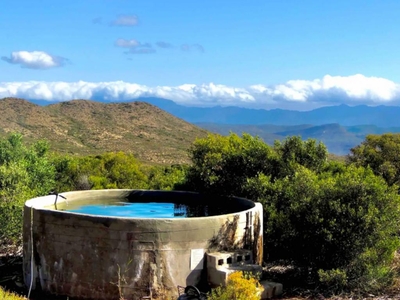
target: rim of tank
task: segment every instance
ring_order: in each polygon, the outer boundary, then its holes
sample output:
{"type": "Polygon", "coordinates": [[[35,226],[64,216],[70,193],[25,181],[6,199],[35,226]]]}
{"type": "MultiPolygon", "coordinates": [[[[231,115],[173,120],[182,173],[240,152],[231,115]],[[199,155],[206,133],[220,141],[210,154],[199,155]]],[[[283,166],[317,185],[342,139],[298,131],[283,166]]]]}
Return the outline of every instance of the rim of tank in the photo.
{"type": "MultiPolygon", "coordinates": [[[[37,197],[30,199],[25,202],[25,207],[61,215],[68,214],[80,217],[99,219],[107,219],[134,220],[152,221],[163,220],[168,220],[176,222],[187,222],[191,220],[219,218],[222,216],[231,216],[248,212],[255,208],[257,203],[259,203],[246,198],[233,196],[228,197],[226,196],[219,196],[222,198],[230,198],[243,201],[253,205],[252,207],[230,213],[210,216],[179,218],[175,218],[171,217],[167,218],[149,218],[131,217],[109,216],[90,214],[81,213],[69,211],[52,209],[47,207],[54,205],[56,194],[51,194],[43,196],[37,197]],[[46,202],[42,200],[47,200],[46,202]]],[[[60,196],[82,193],[100,193],[102,192],[107,194],[119,192],[131,192],[135,191],[142,192],[150,192],[166,194],[168,193],[187,194],[202,196],[208,196],[206,194],[188,191],[174,191],[156,190],[134,189],[101,189],[99,190],[93,190],[71,191],[59,193],[57,194],[60,196]]],[[[58,197],[57,203],[68,202],[68,197],[66,201],[63,197],[58,197]]],[[[79,201],[79,198],[70,201],[79,201]]]]}

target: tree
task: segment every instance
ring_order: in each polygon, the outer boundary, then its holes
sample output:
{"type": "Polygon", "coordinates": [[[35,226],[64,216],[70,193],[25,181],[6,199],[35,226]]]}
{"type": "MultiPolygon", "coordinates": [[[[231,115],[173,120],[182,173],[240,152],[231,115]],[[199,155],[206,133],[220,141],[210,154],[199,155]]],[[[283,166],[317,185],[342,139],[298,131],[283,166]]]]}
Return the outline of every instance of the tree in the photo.
{"type": "Polygon", "coordinates": [[[387,133],[382,135],[368,135],[361,145],[355,147],[350,150],[351,152],[348,157],[348,161],[357,165],[365,167],[370,167],[374,172],[374,173],[383,177],[389,185],[395,184],[400,185],[400,134],[387,133]]]}
{"type": "Polygon", "coordinates": [[[259,172],[268,173],[272,173],[277,165],[276,156],[272,148],[264,143],[260,138],[245,134],[241,137],[232,133],[226,137],[214,135],[210,135],[206,138],[196,140],[190,150],[190,154],[193,164],[189,167],[185,188],[197,191],[218,194],[242,196],[246,196],[246,191],[242,190],[248,178],[255,177],[259,172]]]}
{"type": "Polygon", "coordinates": [[[279,157],[280,167],[280,173],[278,177],[283,177],[293,173],[293,167],[300,165],[316,172],[320,172],[325,167],[327,162],[328,152],[326,147],[322,142],[317,143],[315,139],[309,139],[303,142],[299,136],[293,136],[291,137],[287,137],[283,142],[275,141],[274,148],[279,157]]]}

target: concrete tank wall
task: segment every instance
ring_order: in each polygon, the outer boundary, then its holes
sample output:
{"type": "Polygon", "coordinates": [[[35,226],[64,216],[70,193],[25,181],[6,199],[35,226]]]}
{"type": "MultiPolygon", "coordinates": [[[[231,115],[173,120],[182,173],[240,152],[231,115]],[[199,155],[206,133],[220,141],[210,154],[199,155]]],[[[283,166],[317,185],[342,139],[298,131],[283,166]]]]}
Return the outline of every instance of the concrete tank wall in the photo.
{"type": "MultiPolygon", "coordinates": [[[[195,285],[199,283],[204,267],[204,253],[209,252],[247,248],[252,251],[255,262],[260,264],[262,260],[262,219],[263,213],[261,204],[238,198],[229,199],[241,205],[246,209],[236,213],[207,217],[164,219],[141,219],[95,216],[54,210],[55,195],[51,195],[32,199],[26,202],[24,209],[24,220],[23,241],[24,259],[23,263],[25,283],[28,287],[33,279],[33,289],[40,289],[49,293],[89,299],[118,299],[122,296],[132,300],[151,295],[153,299],[163,299],[164,295],[177,296],[177,286],[195,285]]],[[[69,201],[110,197],[122,197],[133,191],[123,190],[91,191],[68,192],[62,194],[69,201]]],[[[143,193],[152,193],[157,197],[166,193],[183,197],[199,197],[199,194],[178,192],[154,192],[148,191],[143,193]]],[[[58,197],[57,202],[61,203],[64,199],[58,197]]]]}

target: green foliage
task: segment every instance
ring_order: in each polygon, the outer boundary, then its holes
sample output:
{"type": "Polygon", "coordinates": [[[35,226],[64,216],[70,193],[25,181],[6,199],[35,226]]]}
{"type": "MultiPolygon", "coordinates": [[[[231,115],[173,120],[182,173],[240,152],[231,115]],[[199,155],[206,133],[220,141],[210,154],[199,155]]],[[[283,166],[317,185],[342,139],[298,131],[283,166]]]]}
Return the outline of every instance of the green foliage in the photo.
{"type": "Polygon", "coordinates": [[[169,190],[178,189],[184,181],[186,177],[187,167],[180,165],[173,165],[169,167],[154,167],[150,169],[148,177],[148,188],[155,190],[169,190]]]}
{"type": "Polygon", "coordinates": [[[399,244],[398,234],[400,217],[399,197],[395,188],[388,186],[384,180],[363,167],[349,166],[339,162],[328,162],[326,147],[311,140],[303,141],[298,137],[289,138],[271,148],[257,138],[244,134],[242,138],[232,134],[228,137],[210,136],[206,139],[196,141],[191,151],[193,166],[189,169],[186,186],[199,191],[241,196],[262,202],[264,206],[264,253],[267,259],[283,259],[291,261],[305,270],[313,277],[326,283],[333,282],[341,288],[356,287],[366,290],[375,289],[385,283],[390,276],[390,271],[388,267],[399,244]]]}
{"type": "Polygon", "coordinates": [[[22,208],[25,201],[34,197],[47,194],[53,189],[54,183],[55,169],[47,157],[48,149],[48,144],[42,140],[29,147],[23,145],[21,134],[11,134],[8,138],[0,140],[0,225],[0,240],[4,242],[16,242],[20,238],[22,223],[22,208]]]}
{"type": "Polygon", "coordinates": [[[345,271],[340,269],[324,270],[320,269],[318,272],[319,280],[322,285],[327,289],[335,293],[340,292],[342,288],[348,284],[348,280],[347,275],[345,271]]]}
{"type": "MultiPolygon", "coordinates": [[[[399,198],[395,189],[387,186],[385,182],[370,171],[362,168],[348,167],[345,172],[336,174],[322,174],[318,175],[304,168],[299,168],[294,177],[281,179],[272,184],[268,182],[265,186],[265,206],[266,214],[265,231],[265,247],[271,258],[288,259],[301,266],[310,268],[315,272],[320,269],[325,270],[339,269],[345,272],[350,286],[361,284],[360,279],[377,269],[389,265],[400,242],[396,234],[399,228],[399,198]]],[[[367,282],[362,283],[366,288],[367,282]]]]}
{"type": "Polygon", "coordinates": [[[327,161],[328,154],[326,146],[322,143],[317,144],[315,140],[311,139],[305,140],[307,141],[302,141],[300,137],[295,136],[286,138],[283,142],[275,141],[274,148],[278,155],[281,166],[281,172],[280,177],[284,177],[285,175],[289,175],[293,172],[293,168],[296,165],[301,165],[311,170],[318,172],[324,167],[327,161]]]}
{"type": "Polygon", "coordinates": [[[360,166],[367,167],[369,166],[374,172],[374,173],[383,177],[389,185],[395,184],[400,185],[400,134],[387,133],[382,135],[368,135],[362,144],[352,149],[351,148],[351,153],[348,157],[349,162],[354,163],[360,166]]]}
{"type": "Polygon", "coordinates": [[[205,192],[228,195],[242,195],[246,193],[242,189],[248,178],[255,177],[259,172],[268,173],[273,173],[277,163],[276,156],[271,148],[260,139],[246,134],[241,138],[235,134],[231,134],[227,137],[210,135],[206,138],[196,140],[190,150],[190,154],[193,164],[189,169],[185,188],[198,191],[205,192]]]}
{"type": "Polygon", "coordinates": [[[193,190],[226,195],[245,196],[245,197],[254,196],[254,190],[245,188],[248,178],[255,178],[260,174],[264,174],[270,176],[272,180],[293,175],[297,165],[302,165],[316,171],[321,169],[327,164],[327,151],[325,146],[321,143],[317,144],[314,140],[308,140],[303,142],[300,137],[292,137],[288,138],[282,142],[276,142],[273,148],[264,143],[260,138],[245,134],[241,137],[235,134],[231,134],[226,137],[211,135],[204,139],[197,139],[190,150],[190,154],[193,164],[189,169],[185,188],[193,190]]]}
{"type": "Polygon", "coordinates": [[[147,179],[144,173],[140,170],[140,166],[138,162],[132,154],[128,154],[121,152],[116,153],[107,153],[100,156],[101,164],[101,170],[104,170],[104,174],[107,179],[107,184],[99,186],[94,186],[95,189],[109,188],[113,187],[123,189],[131,189],[135,188],[138,189],[147,187],[147,179]]]}
{"type": "Polygon", "coordinates": [[[136,160],[132,154],[128,154],[121,152],[115,153],[106,153],[102,155],[95,156],[75,157],[65,157],[55,156],[53,161],[57,171],[57,191],[79,190],[90,189],[111,189],[116,188],[125,189],[139,189],[147,187],[147,176],[142,172],[140,163],[136,160]]]}
{"type": "Polygon", "coordinates": [[[132,154],[128,154],[121,152],[115,153],[106,153],[102,155],[92,156],[77,157],[54,155],[52,161],[56,170],[56,191],[60,192],[72,190],[103,189],[145,189],[170,190],[179,186],[185,179],[187,167],[180,165],[173,165],[169,167],[159,166],[143,166],[132,154]]]}
{"type": "Polygon", "coordinates": [[[212,290],[209,294],[207,299],[212,300],[258,300],[263,290],[263,288],[259,283],[257,279],[251,276],[242,273],[240,271],[229,274],[226,286],[222,286],[212,290]]]}

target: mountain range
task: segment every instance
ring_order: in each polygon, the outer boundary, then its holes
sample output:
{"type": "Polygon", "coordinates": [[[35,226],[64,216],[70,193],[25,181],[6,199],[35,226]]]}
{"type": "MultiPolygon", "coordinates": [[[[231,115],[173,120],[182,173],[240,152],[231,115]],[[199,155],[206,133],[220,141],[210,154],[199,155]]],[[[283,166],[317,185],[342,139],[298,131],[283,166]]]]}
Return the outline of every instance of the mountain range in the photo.
{"type": "MultiPolygon", "coordinates": [[[[272,110],[244,108],[235,106],[223,107],[219,106],[209,107],[192,107],[180,105],[171,100],[159,98],[142,98],[118,102],[116,103],[138,101],[149,103],[179,118],[191,123],[241,124],[252,125],[260,125],[264,124],[279,125],[298,125],[302,124],[319,125],[337,123],[343,126],[351,126],[363,124],[381,127],[400,127],[400,106],[368,106],[364,105],[350,106],[344,104],[337,106],[332,106],[324,107],[308,111],[299,111],[279,109],[270,109],[272,110]]],[[[43,106],[54,103],[44,100],[28,100],[31,102],[43,106]]],[[[110,102],[101,99],[94,101],[108,103],[110,102]]]]}
{"type": "Polygon", "coordinates": [[[228,107],[215,106],[213,107],[190,107],[177,104],[170,100],[158,98],[140,98],[140,100],[154,105],[182,119],[192,123],[242,124],[253,125],[269,124],[274,125],[298,125],[302,124],[319,125],[337,123],[343,126],[351,126],[363,124],[371,125],[375,125],[379,127],[400,127],[400,107],[396,106],[368,106],[364,105],[350,106],[344,104],[337,106],[332,106],[324,107],[308,111],[299,111],[279,109],[274,109],[270,110],[245,108],[232,106],[228,107]]]}

